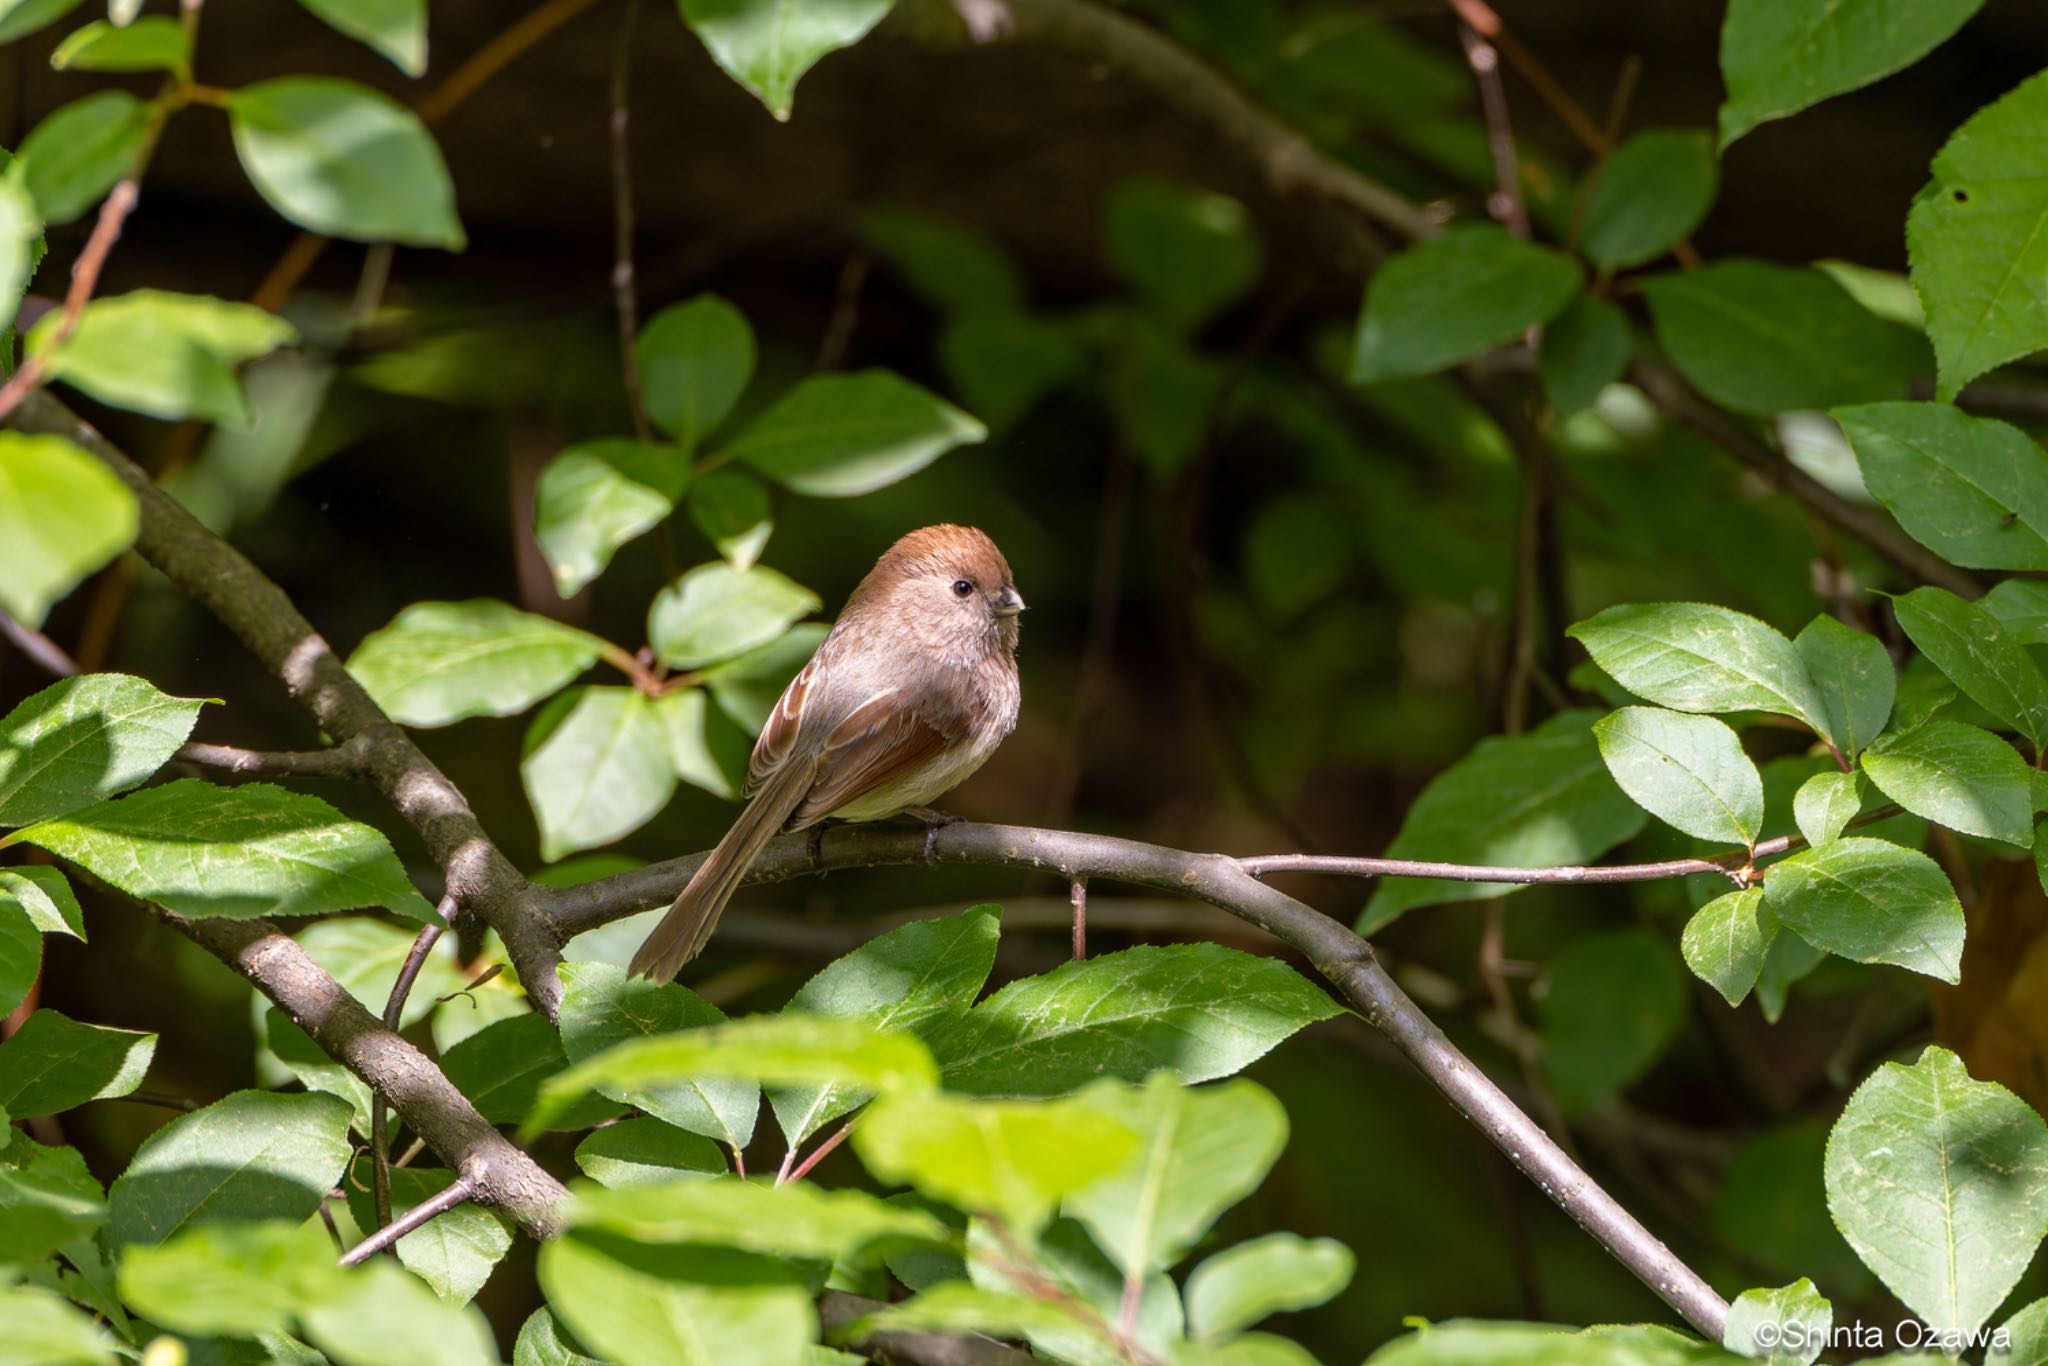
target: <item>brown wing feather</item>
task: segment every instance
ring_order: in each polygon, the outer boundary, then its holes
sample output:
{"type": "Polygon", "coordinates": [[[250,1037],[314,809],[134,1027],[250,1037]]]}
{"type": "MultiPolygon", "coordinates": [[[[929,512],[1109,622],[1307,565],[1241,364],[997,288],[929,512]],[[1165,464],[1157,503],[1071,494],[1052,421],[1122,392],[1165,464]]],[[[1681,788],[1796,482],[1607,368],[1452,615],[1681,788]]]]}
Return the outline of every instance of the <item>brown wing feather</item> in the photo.
{"type": "Polygon", "coordinates": [[[869,700],[847,717],[827,739],[811,789],[790,818],[787,828],[796,829],[812,824],[853,801],[919,769],[943,752],[956,737],[902,704],[900,697],[891,691],[869,700]]]}
{"type": "Polygon", "coordinates": [[[822,652],[805,665],[792,680],[767,719],[752,751],[743,791],[744,796],[753,796],[774,771],[781,767],[793,751],[801,724],[804,704],[822,652]]]}

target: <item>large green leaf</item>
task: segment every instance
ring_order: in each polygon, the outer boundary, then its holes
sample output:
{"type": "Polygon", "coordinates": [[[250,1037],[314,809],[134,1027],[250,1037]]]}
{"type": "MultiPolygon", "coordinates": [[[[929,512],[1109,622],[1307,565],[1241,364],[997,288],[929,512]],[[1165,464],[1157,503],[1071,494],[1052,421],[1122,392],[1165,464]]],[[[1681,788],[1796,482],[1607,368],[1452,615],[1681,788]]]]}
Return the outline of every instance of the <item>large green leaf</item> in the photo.
{"type": "Polygon", "coordinates": [[[2032,807],[2029,768],[2009,743],[1978,727],[1954,721],[1933,721],[1892,738],[1862,756],[1862,767],[1878,790],[1910,812],[1962,832],[2024,846],[2032,843],[2032,807]]]}
{"type": "Polygon", "coordinates": [[[1739,412],[1768,417],[1784,411],[1903,398],[1922,362],[1923,346],[1912,333],[1869,312],[1823,271],[1731,258],[1696,270],[1656,276],[1643,282],[1659,342],[1685,377],[1712,399],[1739,412]]]}
{"type": "Polygon", "coordinates": [[[307,1338],[339,1366],[496,1366],[500,1359],[488,1324],[479,1312],[445,1302],[420,1280],[386,1259],[375,1259],[332,1284],[325,1294],[303,1298],[297,1309],[307,1338]]]}
{"type": "Polygon", "coordinates": [[[1933,159],[1931,180],[1916,199],[1907,218],[1907,241],[1915,290],[1924,305],[1939,369],[1938,397],[1946,401],[1982,372],[2048,345],[2048,185],[2048,151],[2037,134],[2048,114],[2048,72],[2032,77],[1967,120],[1933,159]]]}
{"type": "Polygon", "coordinates": [[[347,1136],[351,1107],[332,1096],[241,1091],[175,1120],[150,1136],[109,1191],[109,1235],[114,1244],[157,1243],[190,1225],[270,1219],[304,1220],[312,1215],[339,1180],[352,1150],[347,1136]]]}
{"type": "Polygon", "coordinates": [[[579,851],[612,842],[632,832],[661,811],[674,791],[676,778],[670,759],[668,733],[651,698],[631,687],[592,687],[578,690],[561,719],[535,727],[544,737],[521,762],[521,777],[540,826],[542,858],[552,862],[579,851]]]}
{"type": "Polygon", "coordinates": [[[52,349],[61,315],[51,312],[29,332],[24,345],[30,354],[43,354],[52,375],[109,405],[163,418],[198,417],[236,427],[248,427],[251,417],[237,367],[294,340],[293,326],[263,309],[210,297],[145,289],[89,302],[68,340],[52,349]]]}
{"type": "Polygon", "coordinates": [[[1103,219],[1107,253],[1113,267],[1150,307],[1178,328],[1193,328],[1255,282],[1260,263],[1258,243],[1240,203],[1219,194],[1159,180],[1142,178],[1123,182],[1110,195],[1103,219]]]}
{"type": "MultiPolygon", "coordinates": [[[[444,1300],[457,1305],[467,1304],[480,1291],[513,1243],[513,1232],[501,1215],[479,1204],[466,1202],[443,1213],[397,1242],[395,1251],[401,1264],[428,1284],[444,1300]]],[[[455,1176],[449,1170],[406,1167],[391,1170],[392,1214],[397,1217],[447,1187],[455,1176]]],[[[347,1185],[350,1212],[365,1232],[375,1226],[373,1193],[353,1181],[347,1185]]]]}
{"type": "Polygon", "coordinates": [[[1988,611],[2022,645],[2048,644],[2048,584],[2010,577],[1998,582],[1977,604],[1988,611]]]}
{"type": "Polygon", "coordinates": [[[1952,35],[1983,4],[1977,0],[1730,0],[1722,28],[1720,61],[1729,94],[1718,115],[1723,149],[1758,124],[1791,115],[1823,100],[1860,87],[1914,63],[1952,35]]]}
{"type": "Polygon", "coordinates": [[[1929,1046],[1912,1066],[1886,1062],[1856,1089],[1830,1134],[1825,1171],[1830,1213],[1859,1256],[1907,1306],[1937,1333],[1967,1335],[1983,1325],[2019,1279],[2048,1228],[2048,1129],[2034,1109],[2000,1085],[1972,1080],[1955,1054],[1929,1046]]]}
{"type": "MultiPolygon", "coordinates": [[[[790,1009],[807,1014],[857,1019],[881,1028],[929,1036],[944,1018],[963,1013],[972,1005],[993,967],[998,938],[1000,909],[991,905],[973,907],[957,916],[912,922],[873,939],[814,975],[789,1002],[790,1009]]],[[[790,1145],[800,1144],[823,1125],[866,1102],[868,1093],[828,1085],[771,1088],[768,1099],[790,1145]]]]}
{"type": "Polygon", "coordinates": [[[79,1023],[52,1009],[42,1008],[30,1015],[13,1036],[0,1045],[0,1109],[16,1119],[60,1113],[91,1100],[124,1096],[138,1088],[155,1053],[156,1034],[79,1023]]]}
{"type": "Polygon", "coordinates": [[[99,202],[134,166],[151,122],[147,104],[126,91],[102,90],[65,105],[49,115],[21,141],[18,153],[25,184],[41,218],[48,226],[69,223],[99,202]]]}
{"type": "Polygon", "coordinates": [[[602,1362],[581,1352],[551,1312],[544,1306],[533,1312],[522,1326],[514,1347],[513,1366],[605,1366],[602,1362]]]}
{"type": "Polygon", "coordinates": [[[650,419],[686,452],[695,448],[728,416],[754,372],[756,353],[754,334],[745,317],[724,299],[708,294],[660,310],[643,326],[636,340],[636,357],[641,373],[643,399],[650,419]]]}
{"type": "Polygon", "coordinates": [[[1939,588],[1923,587],[1892,600],[1898,622],[1922,654],[1979,706],[2038,745],[2048,738],[2048,680],[1990,611],[1939,588]]]}
{"type": "Polygon", "coordinates": [[[1888,651],[1876,637],[1859,632],[1827,616],[1817,616],[1793,640],[1822,706],[1822,732],[1844,756],[1854,757],[1883,731],[1895,700],[1898,677],[1888,651]]]}
{"type": "Polygon", "coordinates": [[[332,1245],[319,1224],[273,1221],[205,1224],[189,1227],[153,1246],[132,1246],[124,1251],[119,1275],[122,1298],[135,1310],[159,1325],[194,1334],[241,1336],[288,1331],[298,1305],[338,1289],[344,1275],[335,1263],[332,1245]]]}
{"type": "Polygon", "coordinates": [[[0,825],[21,825],[65,813],[118,794],[145,781],[173,756],[189,735],[204,700],[169,697],[141,678],[118,674],[89,674],[62,680],[26,699],[0,721],[0,825]]]}
{"type": "Polygon", "coordinates": [[[299,0],[304,7],[341,32],[374,48],[409,76],[417,77],[425,73],[427,62],[427,0],[299,0]]]}
{"type": "Polygon", "coordinates": [[[536,486],[535,535],[553,571],[557,593],[572,597],[605,569],[618,547],[659,524],[672,512],[690,474],[687,451],[678,446],[608,437],[570,447],[544,466],[536,486]]]}
{"type": "Polygon", "coordinates": [[[1591,934],[1574,942],[1550,961],[1547,982],[1536,1002],[1545,1069],[1559,1106],[1569,1115],[1613,1095],[1647,1072],[1663,1054],[1683,1022],[1686,998],[1683,970],[1667,939],[1644,928],[1591,934]]]}
{"type": "MultiPolygon", "coordinates": [[[[583,1063],[628,1040],[670,1037],[687,1040],[700,1028],[725,1022],[724,1013],[683,986],[630,978],[619,968],[597,963],[571,963],[561,969],[564,992],[559,1021],[563,1048],[571,1062],[583,1063]]],[[[739,1149],[751,1140],[759,1106],[759,1086],[749,1077],[694,1075],[679,1070],[672,1075],[643,1082],[614,1084],[600,1080],[592,1089],[615,1100],[636,1106],[662,1121],[739,1149]]]]}
{"type": "Polygon", "coordinates": [[[1058,1095],[1103,1075],[1137,1082],[1164,1068],[1190,1084],[1234,1074],[1307,1025],[1341,1012],[1330,997],[1284,963],[1214,944],[1190,943],[1139,947],[1063,964],[1050,973],[1014,981],[964,1015],[943,1017],[930,1032],[932,1051],[941,1061],[947,1086],[960,1091],[1019,1095],[1058,1095]]]}
{"type": "Polygon", "coordinates": [[[751,752],[751,739],[723,709],[713,706],[709,694],[699,687],[667,690],[654,700],[654,708],[665,733],[670,766],[678,779],[726,800],[738,800],[743,790],[751,752]]]}
{"type": "Polygon", "coordinates": [[[454,207],[453,187],[438,147],[417,116],[386,96],[353,82],[323,77],[285,77],[241,87],[232,94],[227,107],[237,155],[260,195],[284,218],[309,231],[351,239],[460,249],[466,240],[454,207]]]}
{"type": "Polygon", "coordinates": [[[90,1236],[107,1219],[104,1192],[75,1148],[45,1146],[18,1132],[0,1155],[0,1265],[31,1266],[59,1248],[90,1236]]]}
{"type": "Polygon", "coordinates": [[[543,1244],[537,1269],[551,1309],[590,1349],[620,1366],[720,1366],[743,1361],[799,1362],[819,1334],[810,1292],[796,1270],[780,1260],[735,1249],[692,1245],[651,1247],[598,1230],[578,1230],[543,1244]]]}
{"type": "Polygon", "coordinates": [[[1837,409],[1832,413],[1854,450],[1867,487],[1914,538],[1951,562],[1970,568],[2048,570],[2048,454],[2017,428],[1996,420],[1969,416],[1949,404],[1895,402],[1837,409]]]}
{"type": "Polygon", "coordinates": [[[410,882],[385,836],[371,827],[348,820],[323,800],[260,782],[225,788],[188,778],[82,809],[21,830],[14,837],[62,856],[122,890],[182,914],[204,918],[311,915],[378,905],[422,921],[433,911],[410,882]]]}
{"type": "Polygon", "coordinates": [[[1611,714],[1593,727],[1603,758],[1620,788],[1647,810],[1683,832],[1704,840],[1752,846],[1763,826],[1764,796],[1761,778],[1733,730],[1715,718],[1646,707],[1626,707],[1611,714]]]}
{"type": "Polygon", "coordinates": [[[696,32],[721,68],[759,99],[778,121],[790,118],[796,83],[822,56],[860,41],[889,11],[895,0],[815,0],[797,7],[784,0],[678,0],[684,21],[696,32]]]}
{"type": "Polygon", "coordinates": [[[1681,936],[1681,950],[1687,964],[1697,977],[1711,985],[1732,1007],[1740,1004],[1757,982],[1770,947],[1780,929],[1778,919],[1765,904],[1763,888],[1754,886],[1722,894],[1693,914],[1681,936]]]}
{"type": "Polygon", "coordinates": [[[1063,1211],[1086,1226],[1096,1243],[1127,1277],[1145,1277],[1175,1265],[1209,1230],[1221,1213],[1251,1193],[1264,1179],[1287,1140],[1286,1110],[1266,1089],[1242,1079],[1197,1089],[1185,1086],[1169,1074],[1160,1073],[1139,1089],[1104,1080],[1079,1092],[1076,1099],[1125,1126],[1139,1138],[1137,1152],[1124,1165],[1066,1198],[1063,1211]]]}
{"type": "Polygon", "coordinates": [[[43,256],[42,223],[20,173],[10,170],[0,174],[0,350],[4,350],[11,364],[14,325],[26,285],[43,256]]]}
{"type": "Polygon", "coordinates": [[[732,455],[793,492],[820,497],[850,497],[874,491],[909,477],[955,447],[984,441],[988,432],[982,422],[886,370],[866,370],[852,373],[814,375],[798,383],[740,432],[731,445],[732,455]]]}
{"type": "Polygon", "coordinates": [[[1597,664],[1626,689],[1658,705],[1686,712],[1766,711],[1791,716],[1822,730],[1827,712],[1796,647],[1779,632],[1755,618],[1721,607],[1694,602],[1617,605],[1570,627],[1566,633],[1581,642],[1597,664]]]}
{"type": "Polygon", "coordinates": [[[778,1185],[726,1176],[708,1180],[691,1178],[621,1189],[577,1187],[567,1213],[572,1227],[603,1230],[644,1243],[691,1243],[715,1245],[795,1258],[835,1262],[873,1261],[880,1247],[922,1243],[943,1244],[955,1240],[952,1231],[930,1214],[856,1190],[827,1191],[804,1181],[778,1185]]]}
{"type": "Polygon", "coordinates": [[[648,637],[661,661],[674,669],[693,669],[733,657],[776,640],[798,619],[820,608],[817,596],[773,569],[758,565],[743,571],[721,561],[693,567],[662,591],[649,610],[648,637]]]}
{"type": "Polygon", "coordinates": [[[1522,336],[1529,328],[1557,317],[1576,296],[1582,276],[1572,261],[1489,223],[1460,226],[1391,258],[1375,271],[1367,292],[1352,365],[1352,378],[1361,383],[1440,370],[1522,336]]]}
{"type": "MultiPolygon", "coordinates": [[[[1559,715],[1526,735],[1488,738],[1430,782],[1408,811],[1398,834],[1384,853],[1391,858],[1513,866],[1587,864],[1642,830],[1646,813],[1615,786],[1589,727],[1595,714],[1575,711],[1559,715]]],[[[1410,907],[1505,895],[1518,886],[1390,877],[1381,883],[1357,922],[1361,934],[1379,928],[1410,907]]]]}
{"type": "Polygon", "coordinates": [[[1306,1239],[1279,1231],[1219,1251],[1196,1266],[1187,1278],[1185,1293],[1188,1332],[1197,1339],[1213,1339],[1243,1331],[1271,1314],[1313,1307],[1338,1295],[1350,1281],[1356,1262],[1351,1250],[1331,1238],[1306,1239]]]}
{"type": "Polygon", "coordinates": [[[348,659],[348,668],[393,718],[411,726],[436,726],[479,715],[514,715],[560,689],[596,662],[604,643],[588,633],[488,598],[461,602],[418,602],[400,612],[390,623],[367,636],[348,659]]]}
{"type": "Polygon", "coordinates": [[[1812,946],[1857,961],[1895,964],[1952,983],[1958,981],[1965,928],[1963,912],[1945,875],[1926,855],[1876,838],[1848,837],[1794,855],[1771,866],[1764,880],[1770,911],[1812,946]]]}
{"type": "Polygon", "coordinates": [[[1045,1100],[982,1100],[929,1092],[892,1094],[875,1103],[853,1131],[853,1144],[867,1167],[881,1180],[909,1184],[921,1193],[964,1210],[996,1214],[1022,1235],[1034,1234],[1052,1215],[1061,1201],[1122,1167],[1138,1151],[1139,1139],[1128,1126],[1080,1098],[1045,1100]]]}
{"type": "Polygon", "coordinates": [[[0,431],[0,608],[31,627],[40,625],[50,606],[133,542],[140,519],[135,495],[102,464],[64,438],[0,431]]]}
{"type": "Polygon", "coordinates": [[[1719,178],[1712,140],[1703,130],[1649,129],[1631,136],[1606,157],[1586,206],[1580,240],[1587,257],[1606,271],[1642,265],[1663,255],[1697,228],[1715,199],[1719,178]]]}
{"type": "Polygon", "coordinates": [[[846,1333],[847,1341],[858,1342],[880,1333],[975,1334],[1006,1338],[1059,1337],[1063,1342],[1079,1330],[1090,1345],[1097,1345],[1107,1326],[1087,1308],[1058,1297],[1049,1298],[973,1285],[957,1279],[942,1282],[906,1301],[888,1306],[857,1321],[846,1333]]]}
{"type": "Polygon", "coordinates": [[[579,1169],[597,1183],[613,1189],[630,1189],[666,1185],[687,1175],[702,1179],[728,1172],[726,1157],[713,1141],[647,1116],[626,1119],[596,1130],[577,1145],[575,1159],[579,1169]]]}

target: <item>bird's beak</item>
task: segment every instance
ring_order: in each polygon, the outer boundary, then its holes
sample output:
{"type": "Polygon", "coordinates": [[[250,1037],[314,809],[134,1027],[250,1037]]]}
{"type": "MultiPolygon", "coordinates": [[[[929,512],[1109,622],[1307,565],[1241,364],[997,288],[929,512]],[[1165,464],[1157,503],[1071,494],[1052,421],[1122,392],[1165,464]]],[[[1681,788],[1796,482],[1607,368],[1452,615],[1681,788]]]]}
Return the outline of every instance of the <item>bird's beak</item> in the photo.
{"type": "Polygon", "coordinates": [[[993,610],[997,616],[1013,617],[1026,610],[1026,604],[1014,588],[1006,585],[998,592],[993,601],[993,610]]]}

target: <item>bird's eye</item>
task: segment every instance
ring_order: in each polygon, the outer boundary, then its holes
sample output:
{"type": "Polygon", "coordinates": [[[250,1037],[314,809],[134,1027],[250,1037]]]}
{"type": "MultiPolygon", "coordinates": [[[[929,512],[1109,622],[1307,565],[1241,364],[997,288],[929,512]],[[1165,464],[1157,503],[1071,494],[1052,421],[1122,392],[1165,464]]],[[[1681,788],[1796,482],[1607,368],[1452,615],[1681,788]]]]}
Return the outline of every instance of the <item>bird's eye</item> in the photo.
{"type": "Polygon", "coordinates": [[[964,579],[954,580],[951,586],[954,593],[961,598],[965,598],[971,595],[974,586],[971,581],[964,579]]]}

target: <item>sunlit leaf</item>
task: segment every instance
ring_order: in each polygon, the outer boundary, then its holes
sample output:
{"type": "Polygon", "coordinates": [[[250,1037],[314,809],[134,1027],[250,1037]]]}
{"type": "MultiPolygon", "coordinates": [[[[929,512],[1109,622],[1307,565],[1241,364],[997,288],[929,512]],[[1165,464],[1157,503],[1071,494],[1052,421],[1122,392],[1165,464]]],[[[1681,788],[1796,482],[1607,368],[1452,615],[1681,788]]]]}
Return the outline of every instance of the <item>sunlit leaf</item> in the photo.
{"type": "Polygon", "coordinates": [[[60,346],[53,346],[60,315],[52,313],[30,330],[24,346],[30,354],[42,354],[52,375],[109,405],[164,418],[200,417],[238,427],[247,427],[251,415],[237,367],[291,342],[297,334],[290,324],[263,309],[210,297],[146,289],[95,300],[86,306],[72,335],[60,346]]]}
{"type": "Polygon", "coordinates": [[[31,626],[39,625],[53,603],[133,542],[140,519],[135,495],[99,462],[63,438],[0,431],[0,608],[31,626]]]}
{"type": "Polygon", "coordinates": [[[820,497],[852,497],[885,487],[918,472],[951,449],[985,440],[988,431],[980,421],[888,371],[865,370],[851,373],[814,375],[800,382],[744,428],[731,444],[732,455],[793,492],[820,497]]]}
{"type": "Polygon", "coordinates": [[[158,771],[185,742],[205,701],[168,696],[143,679],[121,674],[89,674],[61,680],[26,699],[0,721],[0,825],[19,825],[72,811],[137,786],[158,771]]]}
{"type": "Polygon", "coordinates": [[[1946,877],[1928,856],[1883,840],[1844,836],[1820,848],[1800,852],[1771,866],[1764,881],[1769,907],[1785,925],[1814,946],[1856,961],[1891,963],[1952,983],[1958,980],[1965,929],[1963,912],[1946,877]]]}
{"type": "Polygon", "coordinates": [[[604,642],[587,633],[491,599],[462,602],[421,602],[404,609],[389,624],[366,637],[347,661],[349,669],[391,717],[411,726],[439,726],[472,716],[517,714],[563,687],[597,661],[604,642]]]}
{"type": "Polygon", "coordinates": [[[661,592],[649,611],[648,637],[661,661],[674,669],[694,669],[729,658],[775,640],[794,622],[822,606],[817,596],[776,571],[760,565],[742,572],[720,561],[690,569],[661,592]]]}
{"type": "Polygon", "coordinates": [[[48,1007],[36,1010],[0,1048],[0,1108],[15,1118],[57,1114],[95,1099],[112,1098],[130,1094],[140,1085],[154,1055],[157,1041],[156,1034],[80,1023],[48,1007]]]}
{"type": "Polygon", "coordinates": [[[1647,707],[1626,707],[1611,714],[1593,727],[1603,758],[1619,786],[1643,807],[1678,829],[1703,840],[1753,846],[1763,825],[1764,797],[1761,777],[1733,731],[1718,719],[1647,707]]]}
{"type": "Polygon", "coordinates": [[[241,1091],[171,1122],[150,1136],[109,1192],[109,1236],[115,1244],[158,1243],[182,1229],[199,1224],[280,1219],[299,1221],[311,1216],[339,1180],[351,1150],[347,1135],[351,1108],[331,1096],[241,1091]]]}

